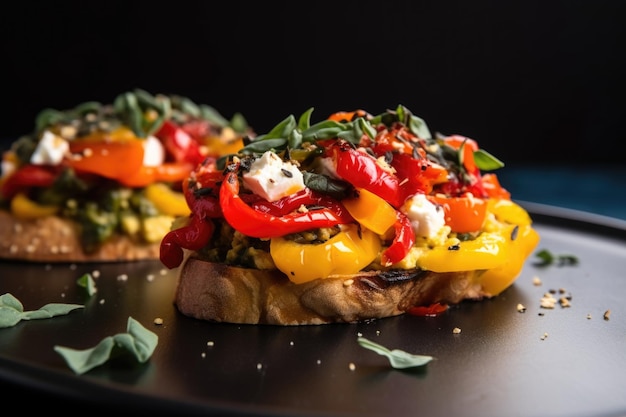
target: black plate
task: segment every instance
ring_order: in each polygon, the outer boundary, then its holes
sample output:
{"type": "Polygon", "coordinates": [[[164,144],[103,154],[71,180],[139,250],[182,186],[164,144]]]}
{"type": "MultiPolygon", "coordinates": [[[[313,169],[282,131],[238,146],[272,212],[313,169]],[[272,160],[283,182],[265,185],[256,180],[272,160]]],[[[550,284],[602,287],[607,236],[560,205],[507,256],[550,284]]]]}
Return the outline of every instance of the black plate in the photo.
{"type": "Polygon", "coordinates": [[[626,221],[522,202],[531,212],[542,238],[538,248],[558,254],[572,254],[579,258],[578,266],[535,267],[531,256],[517,282],[498,297],[481,302],[465,302],[436,317],[403,316],[357,324],[287,327],[217,324],[195,320],[179,314],[172,303],[176,281],[175,270],[163,273],[159,262],[98,265],[41,265],[1,262],[0,293],[11,293],[23,303],[26,310],[34,310],[49,302],[84,303],[87,308],[53,319],[24,321],[11,328],[0,329],[0,378],[7,390],[27,390],[32,399],[23,406],[37,408],[45,401],[49,412],[55,405],[63,411],[112,410],[139,410],[143,412],[181,415],[362,416],[503,416],[602,416],[626,414],[626,221]],[[159,335],[159,343],[151,359],[145,364],[110,362],[83,375],[75,375],[53,349],[56,344],[81,349],[92,347],[105,337],[124,332],[129,315],[159,335]],[[360,347],[355,340],[359,334],[388,347],[437,357],[422,370],[409,372],[391,369],[386,358],[360,347]],[[540,309],[540,299],[546,291],[562,289],[572,299],[570,308],[540,309]],[[84,273],[99,270],[98,293],[89,299],[75,281],[84,273]],[[525,314],[517,311],[518,302],[527,307],[525,314]],[[540,277],[542,286],[533,285],[533,277],[540,277]],[[163,318],[163,325],[153,325],[154,318],[163,318]],[[602,317],[610,309],[610,319],[602,317]]]}

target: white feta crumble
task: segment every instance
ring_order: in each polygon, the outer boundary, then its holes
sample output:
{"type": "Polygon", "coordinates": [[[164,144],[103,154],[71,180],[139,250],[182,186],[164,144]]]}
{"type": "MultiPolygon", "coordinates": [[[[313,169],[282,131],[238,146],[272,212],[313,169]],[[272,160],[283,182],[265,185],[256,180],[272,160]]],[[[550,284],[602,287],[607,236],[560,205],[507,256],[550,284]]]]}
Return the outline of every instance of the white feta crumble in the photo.
{"type": "Polygon", "coordinates": [[[69,142],[63,138],[51,132],[46,130],[39,141],[36,148],[31,157],[30,162],[37,165],[57,165],[61,163],[65,155],[69,153],[69,142]]]}
{"type": "Polygon", "coordinates": [[[319,164],[319,173],[327,176],[333,179],[342,179],[337,173],[335,165],[333,158],[329,157],[318,158],[319,164]]]}
{"type": "Polygon", "coordinates": [[[416,237],[418,236],[433,239],[438,236],[445,225],[444,211],[436,205],[429,201],[424,194],[419,193],[407,199],[401,210],[407,215],[410,220],[416,237]]]}
{"type": "Polygon", "coordinates": [[[245,187],[260,196],[271,202],[279,200],[284,197],[297,192],[305,188],[303,176],[298,167],[290,162],[283,161],[278,155],[271,151],[267,151],[259,158],[254,161],[251,165],[249,171],[243,174],[243,181],[245,187]]]}
{"type": "Polygon", "coordinates": [[[163,145],[159,139],[153,136],[148,136],[143,143],[144,151],[143,166],[158,166],[162,165],[165,160],[165,150],[163,145]]]}
{"type": "Polygon", "coordinates": [[[0,179],[5,178],[6,178],[15,172],[16,172],[17,168],[17,164],[13,161],[7,160],[3,160],[0,164],[0,173],[1,171],[0,179]]]}

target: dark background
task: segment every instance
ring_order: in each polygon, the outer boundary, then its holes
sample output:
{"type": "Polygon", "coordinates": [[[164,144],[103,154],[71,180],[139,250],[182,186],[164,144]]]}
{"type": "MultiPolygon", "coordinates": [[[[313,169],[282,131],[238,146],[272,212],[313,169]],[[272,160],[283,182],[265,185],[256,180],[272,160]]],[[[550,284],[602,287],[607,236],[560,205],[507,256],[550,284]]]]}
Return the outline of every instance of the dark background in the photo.
{"type": "Polygon", "coordinates": [[[240,111],[258,133],[264,133],[291,113],[297,116],[312,106],[314,123],[336,111],[363,108],[375,114],[402,103],[427,122],[433,132],[464,134],[477,140],[481,146],[508,163],[551,163],[555,161],[623,164],[626,140],[623,123],[626,105],[622,79],[626,71],[626,2],[618,0],[515,1],[249,1],[174,1],[4,2],[1,7],[2,137],[6,141],[33,130],[35,115],[44,107],[66,109],[88,100],[111,102],[117,94],[139,87],[153,93],[178,94],[215,107],[227,118],[240,111]]]}

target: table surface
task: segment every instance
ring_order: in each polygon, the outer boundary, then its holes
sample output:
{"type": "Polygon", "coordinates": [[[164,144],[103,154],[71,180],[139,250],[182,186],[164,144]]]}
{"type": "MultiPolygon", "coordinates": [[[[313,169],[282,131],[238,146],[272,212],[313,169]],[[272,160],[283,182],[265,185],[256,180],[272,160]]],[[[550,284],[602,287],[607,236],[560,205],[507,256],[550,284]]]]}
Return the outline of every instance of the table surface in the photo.
{"type": "MultiPolygon", "coordinates": [[[[496,172],[501,183],[511,194],[514,200],[533,202],[582,211],[617,219],[626,220],[626,166],[574,166],[562,163],[548,166],[542,165],[508,165],[496,172]]],[[[16,387],[0,382],[0,388],[7,394],[13,393],[26,395],[31,399],[24,403],[24,409],[39,409],[39,404],[44,403],[52,410],[56,409],[61,410],[68,414],[73,414],[72,410],[83,415],[86,409],[77,403],[75,407],[71,407],[48,395],[37,392],[29,392],[22,387],[16,387]]]]}

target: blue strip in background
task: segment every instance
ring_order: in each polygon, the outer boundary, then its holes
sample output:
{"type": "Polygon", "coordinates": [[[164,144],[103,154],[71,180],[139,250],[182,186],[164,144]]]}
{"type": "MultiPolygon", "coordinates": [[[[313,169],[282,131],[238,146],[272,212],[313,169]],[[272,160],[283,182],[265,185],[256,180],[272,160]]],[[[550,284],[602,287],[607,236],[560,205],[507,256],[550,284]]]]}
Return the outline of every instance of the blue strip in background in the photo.
{"type": "Polygon", "coordinates": [[[511,193],[512,199],[539,203],[578,210],[626,220],[626,166],[586,165],[580,165],[576,166],[561,164],[546,166],[521,166],[517,165],[507,166],[495,172],[500,180],[501,185],[511,193]]]}

